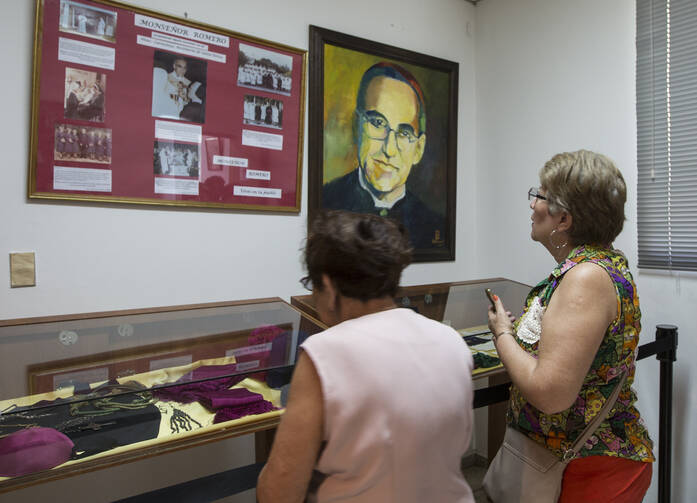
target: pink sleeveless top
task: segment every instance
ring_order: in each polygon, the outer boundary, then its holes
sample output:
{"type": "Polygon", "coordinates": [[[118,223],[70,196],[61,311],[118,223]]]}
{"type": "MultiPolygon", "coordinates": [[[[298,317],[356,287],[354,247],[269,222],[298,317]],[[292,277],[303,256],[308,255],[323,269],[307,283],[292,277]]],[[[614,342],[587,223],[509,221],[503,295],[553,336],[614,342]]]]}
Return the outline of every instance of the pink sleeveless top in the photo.
{"type": "Polygon", "coordinates": [[[474,503],[472,493],[460,471],[461,458],[469,446],[472,426],[472,356],[461,336],[451,328],[406,309],[397,308],[350,320],[310,337],[302,346],[312,361],[320,378],[324,403],[324,445],[317,463],[307,502],[328,502],[332,501],[421,503],[429,501],[444,503],[474,503]]]}

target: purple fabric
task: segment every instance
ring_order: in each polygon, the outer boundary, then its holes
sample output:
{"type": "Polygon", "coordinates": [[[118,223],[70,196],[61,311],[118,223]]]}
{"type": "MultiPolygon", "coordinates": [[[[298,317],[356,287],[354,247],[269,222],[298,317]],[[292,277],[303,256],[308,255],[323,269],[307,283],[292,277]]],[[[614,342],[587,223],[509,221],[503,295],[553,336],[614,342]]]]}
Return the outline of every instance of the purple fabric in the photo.
{"type": "MultiPolygon", "coordinates": [[[[264,369],[270,366],[281,364],[283,361],[277,362],[272,359],[275,355],[277,359],[278,348],[274,354],[274,348],[279,343],[275,342],[280,338],[287,338],[287,332],[274,325],[265,325],[257,328],[251,331],[248,337],[247,344],[253,346],[272,342],[271,349],[264,351],[260,351],[246,355],[241,355],[238,359],[240,362],[258,360],[260,369],[264,369]]],[[[267,373],[263,371],[249,376],[264,382],[267,373]]]]}
{"type": "MultiPolygon", "coordinates": [[[[274,325],[268,325],[266,326],[259,327],[250,332],[248,339],[248,346],[272,342],[278,337],[283,335],[287,332],[274,325]]],[[[260,359],[268,356],[270,351],[262,352],[256,354],[260,359]]]]}
{"type": "MultiPolygon", "coordinates": [[[[223,365],[209,365],[201,366],[186,374],[181,377],[177,382],[183,382],[206,379],[217,377],[229,376],[238,372],[236,363],[223,365]]],[[[240,380],[244,379],[240,376],[240,380]]]]}
{"type": "Polygon", "coordinates": [[[34,427],[15,432],[5,437],[0,440],[0,476],[11,477],[25,475],[52,468],[69,460],[74,444],[66,435],[52,428],[34,427]]]}
{"type": "Polygon", "coordinates": [[[287,363],[288,356],[287,355],[288,351],[287,348],[290,338],[289,333],[285,333],[275,338],[272,342],[272,347],[269,355],[268,366],[274,366],[283,365],[287,363]]]}
{"type": "Polygon", "coordinates": [[[272,411],[278,409],[270,402],[265,400],[261,400],[256,402],[235,407],[227,407],[217,410],[213,423],[218,423],[236,419],[249,415],[259,414],[272,411]]]}
{"type": "Polygon", "coordinates": [[[197,401],[206,396],[217,391],[226,390],[243,380],[246,376],[231,376],[199,382],[191,382],[215,377],[228,375],[236,371],[236,364],[229,365],[203,366],[198,368],[184,375],[175,382],[180,383],[190,383],[156,389],[153,392],[154,396],[163,401],[176,401],[180,403],[191,403],[197,401]]]}
{"type": "Polygon", "coordinates": [[[244,388],[236,388],[227,390],[208,393],[200,399],[200,403],[212,412],[222,408],[229,407],[235,407],[264,400],[261,394],[252,392],[244,388]]]}
{"type": "Polygon", "coordinates": [[[175,401],[181,403],[199,402],[212,412],[216,412],[213,423],[217,423],[239,418],[247,415],[258,414],[271,411],[276,409],[271,402],[264,400],[263,395],[249,391],[245,388],[228,389],[243,380],[247,376],[234,376],[200,382],[190,382],[228,374],[235,371],[235,363],[230,365],[208,366],[201,366],[177,380],[177,383],[188,383],[153,390],[154,397],[164,401],[175,401]]]}
{"type": "Polygon", "coordinates": [[[276,409],[271,402],[265,400],[261,394],[252,392],[244,388],[237,388],[228,390],[212,393],[205,397],[201,398],[200,402],[210,411],[216,412],[213,422],[218,423],[240,418],[249,415],[258,414],[275,410],[276,409]]]}

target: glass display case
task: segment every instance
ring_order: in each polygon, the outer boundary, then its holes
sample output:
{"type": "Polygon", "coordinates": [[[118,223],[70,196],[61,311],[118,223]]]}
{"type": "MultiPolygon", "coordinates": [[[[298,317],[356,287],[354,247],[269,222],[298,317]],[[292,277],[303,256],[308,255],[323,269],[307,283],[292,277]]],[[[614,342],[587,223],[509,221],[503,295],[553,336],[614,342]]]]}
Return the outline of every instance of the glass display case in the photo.
{"type": "Polygon", "coordinates": [[[300,342],[323,328],[311,315],[304,314],[279,298],[0,321],[0,471],[0,492],[78,473],[248,433],[264,434],[277,426],[282,412],[281,393],[290,378],[300,342]]]}
{"type": "MultiPolygon", "coordinates": [[[[531,287],[521,283],[502,278],[491,278],[478,280],[399,287],[394,302],[399,306],[409,308],[427,317],[450,325],[462,335],[472,352],[475,362],[474,378],[488,377],[504,372],[495,350],[487,324],[487,310],[489,303],[484,290],[489,288],[502,299],[503,304],[516,315],[521,312],[526,297],[531,287]]],[[[291,304],[315,319],[319,318],[311,295],[291,296],[291,304]]]]}

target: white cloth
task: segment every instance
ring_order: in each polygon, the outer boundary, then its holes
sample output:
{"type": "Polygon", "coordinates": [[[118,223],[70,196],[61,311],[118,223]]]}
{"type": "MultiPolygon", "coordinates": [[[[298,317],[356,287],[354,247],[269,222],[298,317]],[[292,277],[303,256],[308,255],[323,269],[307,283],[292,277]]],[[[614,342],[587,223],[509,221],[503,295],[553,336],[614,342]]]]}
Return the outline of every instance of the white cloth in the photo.
{"type": "Polygon", "coordinates": [[[66,28],[70,27],[70,5],[66,2],[62,7],[62,11],[60,21],[61,26],[66,28]]]}
{"type": "Polygon", "coordinates": [[[540,340],[542,330],[541,325],[543,316],[547,307],[543,307],[539,297],[535,297],[529,308],[520,320],[516,334],[519,339],[529,344],[533,344],[540,340]]]}
{"type": "Polygon", "coordinates": [[[317,490],[308,495],[309,502],[326,502],[330,501],[423,503],[428,502],[474,503],[472,493],[460,470],[461,458],[469,446],[472,426],[472,356],[461,336],[451,328],[401,307],[350,320],[308,338],[302,346],[314,364],[320,379],[324,403],[324,431],[326,444],[315,469],[326,477],[317,490]]]}
{"type": "Polygon", "coordinates": [[[175,90],[169,81],[167,72],[161,68],[155,67],[153,70],[153,88],[152,115],[156,117],[174,118],[178,120],[181,109],[178,105],[178,102],[172,99],[171,95],[175,90]]]}
{"type": "Polygon", "coordinates": [[[202,100],[196,94],[200,86],[202,85],[201,82],[196,81],[191,84],[189,88],[188,95],[189,101],[195,103],[202,104],[202,100]]]}
{"type": "Polygon", "coordinates": [[[81,33],[86,33],[86,29],[87,19],[82,13],[78,17],[78,31],[81,33]]]}
{"type": "Polygon", "coordinates": [[[169,174],[170,170],[167,154],[164,148],[162,148],[159,152],[160,165],[161,169],[161,174],[169,174]]]}
{"type": "Polygon", "coordinates": [[[358,168],[359,185],[370,195],[373,200],[374,204],[376,208],[380,208],[391,209],[395,204],[406,196],[406,190],[398,197],[391,201],[387,202],[377,198],[369,188],[368,185],[369,182],[365,179],[363,169],[358,168]]]}

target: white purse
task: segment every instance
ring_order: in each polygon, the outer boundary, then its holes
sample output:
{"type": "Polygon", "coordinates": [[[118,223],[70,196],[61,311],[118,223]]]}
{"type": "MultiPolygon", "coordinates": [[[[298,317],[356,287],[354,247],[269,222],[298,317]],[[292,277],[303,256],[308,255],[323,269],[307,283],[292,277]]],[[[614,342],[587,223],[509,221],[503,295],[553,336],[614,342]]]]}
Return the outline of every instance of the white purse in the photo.
{"type": "Polygon", "coordinates": [[[567,464],[576,457],[587,441],[607,415],[615,403],[627,376],[624,374],[603,407],[593,420],[584,430],[570,449],[565,452],[561,460],[553,452],[511,427],[507,427],[503,443],[489,467],[483,481],[483,487],[488,497],[495,503],[555,503],[559,499],[563,474],[567,464]]]}

